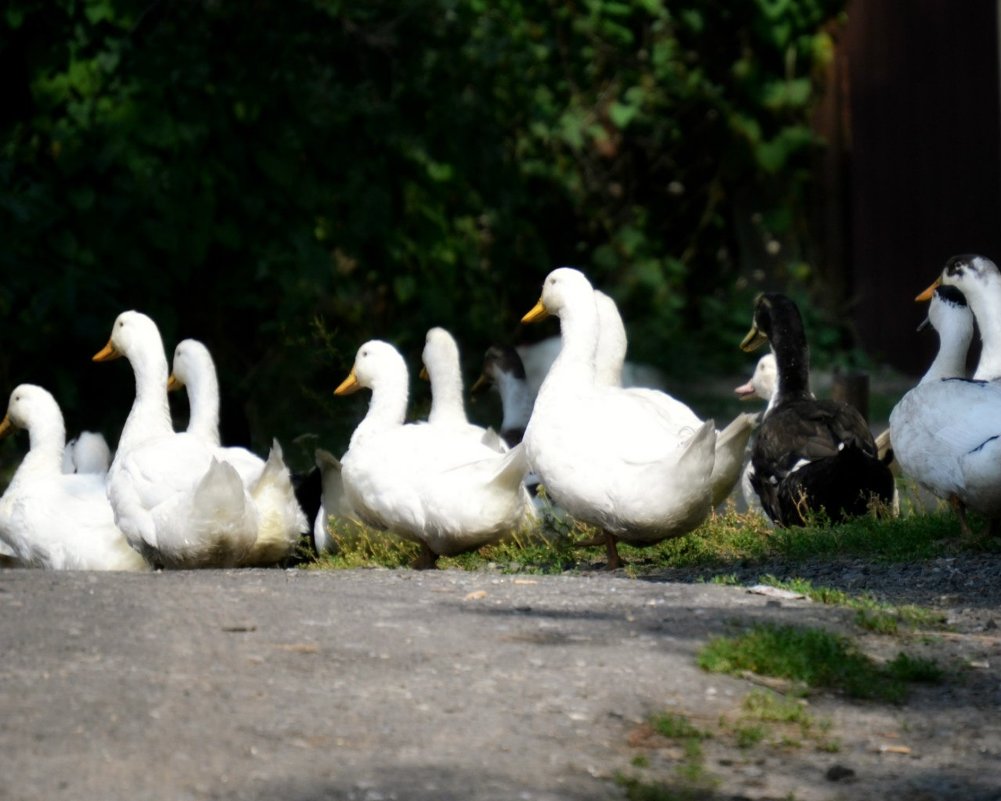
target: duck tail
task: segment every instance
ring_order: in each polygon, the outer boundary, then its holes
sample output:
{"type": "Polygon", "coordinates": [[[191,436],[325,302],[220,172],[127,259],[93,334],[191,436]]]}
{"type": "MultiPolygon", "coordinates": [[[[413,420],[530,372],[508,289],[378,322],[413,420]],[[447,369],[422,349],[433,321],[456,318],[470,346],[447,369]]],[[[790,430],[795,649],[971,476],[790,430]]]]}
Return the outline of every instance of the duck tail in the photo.
{"type": "Polygon", "coordinates": [[[517,486],[521,484],[529,470],[527,454],[523,445],[519,444],[502,455],[496,471],[490,481],[517,486]]]}
{"type": "Polygon", "coordinates": [[[254,485],[251,495],[259,516],[256,541],[247,558],[246,564],[262,565],[275,563],[286,557],[294,546],[300,534],[309,532],[309,525],[296,497],[289,470],[283,459],[282,448],[277,440],[273,440],[272,447],[260,477],[254,485]]]}
{"type": "Polygon", "coordinates": [[[244,489],[243,483],[236,469],[227,462],[213,458],[208,470],[194,489],[191,507],[193,511],[190,522],[194,541],[205,541],[208,545],[203,561],[209,564],[227,566],[237,564],[252,544],[254,512],[244,489]]]}

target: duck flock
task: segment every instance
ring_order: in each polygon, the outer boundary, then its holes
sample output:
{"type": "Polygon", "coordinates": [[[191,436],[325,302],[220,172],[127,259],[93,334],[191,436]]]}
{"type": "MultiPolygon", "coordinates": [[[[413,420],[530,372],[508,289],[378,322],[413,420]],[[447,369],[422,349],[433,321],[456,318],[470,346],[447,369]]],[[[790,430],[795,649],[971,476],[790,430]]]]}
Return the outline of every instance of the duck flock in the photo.
{"type": "Polygon", "coordinates": [[[363,343],[336,396],[369,389],[371,402],[341,458],[317,451],[323,503],[307,520],[277,440],[265,459],[245,449],[222,446],[219,436],[219,391],[213,359],[203,343],[188,339],[177,345],[170,368],[157,324],[140,312],[126,311],[115,320],[108,343],[93,360],[128,359],[135,376],[135,397],[113,456],[100,435],[84,434],[67,446],[63,416],[52,394],[27,383],[12,390],[0,436],[26,428],[31,446],[0,500],[0,554],[17,565],[55,569],[138,570],[272,565],[287,560],[304,533],[311,532],[318,550],[330,549],[329,519],[342,516],[416,542],[422,549],[415,567],[433,567],[439,556],[462,553],[539,525],[536,488],[563,514],[590,525],[599,533],[589,544],[605,546],[609,569],[620,565],[617,543],[647,546],[695,530],[741,481],[746,498],[778,526],[807,525],[822,514],[832,521],[894,508],[895,484],[891,464],[955,510],[968,534],[967,509],[986,517],[994,534],[1001,509],[1001,271],[984,256],[956,256],[918,300],[930,301],[928,320],[941,338],[937,357],[920,383],[902,398],[890,415],[889,446],[880,449],[861,413],[845,403],[814,398],[809,382],[809,348],[797,305],[780,293],[764,293],[755,300],[750,330],[739,346],[749,352],[767,342],[771,351],[739,394],[769,400],[763,414],[741,414],[722,430],[664,391],[622,384],[627,343],[624,323],[614,302],[575,268],[558,268],[545,277],[539,302],[522,317],[528,324],[552,315],[560,319],[559,351],[535,388],[514,348],[490,347],[476,388],[491,383],[501,396],[504,417],[496,430],[472,424],[465,414],[458,345],[444,328],[432,328],[426,336],[422,374],[431,381],[432,405],[427,421],[407,423],[409,377],[406,362],[394,346],[378,339],[363,343]],[[167,391],[186,387],[191,411],[186,431],[173,430],[167,391]],[[966,378],[966,358],[976,318],[984,344],[974,376],[966,378]]]}

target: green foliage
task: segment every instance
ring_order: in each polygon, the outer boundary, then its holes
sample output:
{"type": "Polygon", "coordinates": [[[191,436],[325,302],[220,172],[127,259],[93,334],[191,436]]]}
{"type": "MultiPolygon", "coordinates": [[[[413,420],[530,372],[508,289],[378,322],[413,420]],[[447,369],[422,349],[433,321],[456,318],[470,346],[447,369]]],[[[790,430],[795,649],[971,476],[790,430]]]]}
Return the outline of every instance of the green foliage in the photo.
{"type": "Polygon", "coordinates": [[[89,426],[116,435],[128,410],[132,380],[124,368],[90,365],[120,310],[139,307],[159,321],[169,350],[181,336],[198,336],[212,348],[222,377],[224,437],[258,445],[312,433],[336,451],[362,413],[364,401],[334,401],[329,392],[348,371],[358,344],[374,336],[394,341],[413,363],[428,326],[442,324],[456,331],[471,366],[490,342],[514,338],[518,316],[534,302],[543,274],[560,263],[578,263],[621,301],[632,328],[635,356],[655,361],[683,331],[695,356],[717,351],[734,362],[756,284],[806,276],[811,159],[820,145],[808,124],[819,69],[831,56],[826,25],[842,11],[843,0],[732,3],[715,0],[588,1],[578,6],[466,0],[257,2],[250,14],[242,4],[112,0],[9,0],[0,19],[0,47],[9,99],[0,115],[1,310],[9,335],[0,363],[2,386],[28,380],[48,386],[66,408],[70,431],[89,426]]]}

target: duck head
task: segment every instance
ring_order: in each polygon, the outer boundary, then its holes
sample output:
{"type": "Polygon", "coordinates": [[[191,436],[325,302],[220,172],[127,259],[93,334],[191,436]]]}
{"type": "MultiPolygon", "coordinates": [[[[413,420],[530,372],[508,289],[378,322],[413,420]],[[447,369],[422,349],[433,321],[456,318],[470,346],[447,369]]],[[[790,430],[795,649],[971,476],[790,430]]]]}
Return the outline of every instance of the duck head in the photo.
{"type": "Polygon", "coordinates": [[[93,356],[92,360],[96,362],[110,361],[124,356],[128,357],[135,352],[140,342],[155,341],[158,345],[162,344],[159,331],[153,320],[145,314],[133,310],[121,313],[116,319],[108,342],[105,347],[93,356]]]}
{"type": "Polygon", "coordinates": [[[955,286],[968,296],[972,292],[983,291],[986,287],[993,286],[1001,287],[1001,272],[993,261],[985,256],[974,254],[952,256],[946,263],[939,277],[914,299],[920,302],[931,300],[937,287],[941,285],[955,286]]]}

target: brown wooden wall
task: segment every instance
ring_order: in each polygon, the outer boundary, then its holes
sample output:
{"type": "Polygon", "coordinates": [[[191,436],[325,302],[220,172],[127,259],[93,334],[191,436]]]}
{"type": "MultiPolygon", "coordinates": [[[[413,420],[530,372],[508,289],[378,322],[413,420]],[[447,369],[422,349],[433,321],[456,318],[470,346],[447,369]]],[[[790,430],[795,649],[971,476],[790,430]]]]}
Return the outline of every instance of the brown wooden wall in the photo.
{"type": "Polygon", "coordinates": [[[847,174],[848,244],[845,249],[854,313],[863,347],[871,354],[913,374],[922,372],[934,351],[934,334],[915,335],[915,328],[926,312],[911,299],[933,280],[950,254],[980,252],[1001,263],[1001,82],[999,78],[997,0],[851,0],[842,54],[846,56],[850,113],[847,174]]]}

